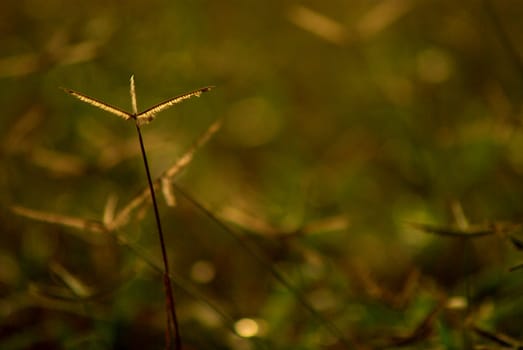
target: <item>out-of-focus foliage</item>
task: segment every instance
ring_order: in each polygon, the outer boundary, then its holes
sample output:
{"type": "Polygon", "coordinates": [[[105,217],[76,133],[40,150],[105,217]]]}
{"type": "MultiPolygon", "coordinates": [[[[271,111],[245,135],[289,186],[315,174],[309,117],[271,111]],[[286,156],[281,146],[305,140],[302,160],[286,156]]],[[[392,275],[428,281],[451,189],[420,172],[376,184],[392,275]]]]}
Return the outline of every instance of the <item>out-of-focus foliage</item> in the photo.
{"type": "Polygon", "coordinates": [[[335,324],[354,348],[454,349],[519,345],[523,340],[523,273],[519,268],[523,199],[522,61],[523,5],[517,1],[359,0],[318,2],[308,1],[109,1],[19,0],[0,3],[0,136],[0,349],[88,348],[163,349],[165,313],[161,276],[151,265],[160,266],[159,250],[151,206],[144,206],[116,235],[99,233],[81,220],[102,220],[113,204],[122,209],[146,184],[133,125],[81,103],[57,89],[70,88],[131,111],[127,79],[135,74],[139,111],[173,96],[207,85],[217,85],[215,90],[165,111],[143,130],[154,177],[171,167],[216,118],[224,118],[222,130],[200,150],[176,183],[262,254],[322,316],[314,316],[243,247],[193,203],[178,195],[174,208],[161,201],[161,212],[172,268],[178,278],[175,293],[185,349],[346,349],[330,331],[325,319],[335,324]],[[15,215],[14,206],[78,219],[80,229],[15,215]]]}

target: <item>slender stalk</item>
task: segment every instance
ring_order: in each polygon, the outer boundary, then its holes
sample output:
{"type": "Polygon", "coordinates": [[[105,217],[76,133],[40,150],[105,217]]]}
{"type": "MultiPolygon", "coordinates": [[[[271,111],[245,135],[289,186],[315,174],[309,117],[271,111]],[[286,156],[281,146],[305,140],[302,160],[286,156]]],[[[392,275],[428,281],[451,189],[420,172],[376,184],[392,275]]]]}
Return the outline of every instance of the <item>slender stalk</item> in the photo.
{"type": "Polygon", "coordinates": [[[138,122],[136,124],[136,129],[138,134],[141,151],[150,191],[155,215],[156,224],[158,231],[161,248],[164,267],[164,284],[166,296],[166,304],[168,315],[168,331],[171,332],[171,328],[169,325],[172,320],[174,327],[175,350],[181,350],[182,348],[178,322],[175,310],[175,301],[169,274],[169,266],[165,243],[158,207],[153,184],[150,172],[142,136],[138,122]]]}
{"type": "Polygon", "coordinates": [[[148,184],[152,200],[161,249],[164,268],[163,275],[163,282],[165,290],[166,298],[167,326],[167,348],[170,348],[173,335],[172,325],[174,327],[175,350],[182,350],[181,336],[180,335],[178,322],[175,309],[175,303],[170,276],[168,259],[164,237],[154,188],[153,181],[151,176],[142,135],[140,128],[140,124],[137,118],[137,106],[134,79],[134,76],[131,76],[130,83],[130,91],[132,103],[133,114],[140,145],[141,152],[147,177],[148,184]]]}

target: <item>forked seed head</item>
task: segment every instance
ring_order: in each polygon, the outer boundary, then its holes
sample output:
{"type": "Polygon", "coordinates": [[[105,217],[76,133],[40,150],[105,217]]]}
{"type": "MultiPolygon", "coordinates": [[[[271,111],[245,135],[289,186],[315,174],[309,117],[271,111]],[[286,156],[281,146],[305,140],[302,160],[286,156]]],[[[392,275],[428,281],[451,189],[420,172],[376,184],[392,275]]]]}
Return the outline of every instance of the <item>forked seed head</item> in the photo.
{"type": "Polygon", "coordinates": [[[132,103],[133,113],[130,113],[101,101],[88,96],[76,91],[69,89],[61,88],[67,93],[75,97],[81,101],[120,117],[124,119],[124,120],[135,119],[139,126],[146,124],[153,120],[157,113],[167,109],[172,106],[192,97],[199,97],[204,92],[210,91],[215,86],[207,86],[172,98],[158,104],[140,113],[137,113],[136,97],[134,80],[134,76],[131,76],[130,83],[130,90],[132,103]]]}

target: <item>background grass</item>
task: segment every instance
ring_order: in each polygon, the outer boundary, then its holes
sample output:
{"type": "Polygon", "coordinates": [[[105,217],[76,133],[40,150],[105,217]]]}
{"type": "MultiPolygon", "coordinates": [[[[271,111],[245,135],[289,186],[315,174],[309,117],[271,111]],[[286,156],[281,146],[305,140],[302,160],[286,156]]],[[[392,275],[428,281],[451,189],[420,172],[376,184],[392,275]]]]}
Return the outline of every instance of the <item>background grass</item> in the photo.
{"type": "MultiPolygon", "coordinates": [[[[222,130],[199,153],[176,182],[230,225],[245,230],[244,235],[329,319],[360,349],[395,344],[411,336],[410,348],[469,348],[501,345],[481,334],[479,328],[500,339],[504,334],[521,340],[522,272],[508,272],[521,256],[502,233],[473,239],[434,236],[406,224],[412,222],[471,230],[522,222],[523,134],[520,127],[523,78],[520,61],[523,6],[516,1],[497,1],[491,6],[482,1],[333,1],[325,3],[286,1],[172,1],[82,2],[22,0],[0,4],[0,65],[1,143],[0,345],[3,349],[80,348],[162,348],[165,322],[161,278],[138,256],[108,237],[93,238],[92,234],[15,216],[8,208],[15,204],[44,211],[100,220],[109,196],[116,196],[121,207],[146,184],[132,125],[72,99],[57,88],[68,87],[129,110],[128,77],[136,75],[139,111],[177,94],[210,84],[218,88],[162,114],[143,130],[154,177],[169,167],[216,118],[225,118],[222,130]],[[63,280],[65,275],[60,265],[95,297],[83,301],[63,280]],[[415,333],[424,323],[431,331],[415,333]]],[[[226,312],[225,320],[194,296],[175,287],[185,348],[190,349],[290,349],[343,348],[270,274],[202,212],[180,196],[176,208],[160,207],[173,270],[226,312]],[[233,335],[229,328],[240,318],[254,318],[261,328],[258,337],[243,339],[233,335]]],[[[121,233],[153,258],[160,255],[150,206],[121,233]]],[[[510,228],[514,240],[520,233],[510,228]]]]}

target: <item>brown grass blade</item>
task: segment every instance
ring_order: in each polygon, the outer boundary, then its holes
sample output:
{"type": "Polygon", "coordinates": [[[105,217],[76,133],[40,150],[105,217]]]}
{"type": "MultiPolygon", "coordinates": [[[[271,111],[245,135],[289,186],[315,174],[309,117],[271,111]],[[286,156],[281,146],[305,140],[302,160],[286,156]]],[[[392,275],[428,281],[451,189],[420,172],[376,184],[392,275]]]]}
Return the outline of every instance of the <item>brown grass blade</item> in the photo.
{"type": "Polygon", "coordinates": [[[108,226],[107,225],[114,220],[117,203],[117,197],[114,195],[110,195],[108,198],[104,209],[103,220],[104,225],[108,226]]]}
{"type": "Polygon", "coordinates": [[[331,43],[342,46],[348,41],[349,37],[347,30],[341,23],[321,13],[311,9],[311,8],[300,5],[293,5],[288,12],[288,19],[294,24],[302,29],[311,33],[331,43]]]}
{"type": "MultiPolygon", "coordinates": [[[[221,120],[217,120],[203,133],[182,157],[177,160],[174,164],[160,175],[153,183],[154,189],[157,190],[161,184],[161,182],[171,182],[173,178],[191,162],[197,150],[207,143],[212,136],[220,129],[222,122],[221,120]]],[[[110,230],[111,230],[121,227],[127,223],[132,212],[141,206],[144,202],[150,198],[149,189],[144,187],[122,210],[120,210],[113,221],[108,226],[110,230]]]]}
{"type": "Polygon", "coordinates": [[[15,214],[29,218],[39,221],[50,223],[59,224],[65,226],[87,231],[94,233],[103,233],[107,231],[106,227],[102,223],[98,221],[62,215],[49,212],[35,210],[27,208],[20,206],[12,206],[11,209],[15,214]]]}
{"type": "Polygon", "coordinates": [[[218,211],[216,215],[223,220],[241,228],[249,232],[253,232],[260,235],[265,236],[275,237],[279,235],[285,235],[287,232],[283,229],[273,225],[263,218],[252,215],[242,210],[232,206],[225,206],[218,211]]]}
{"type": "Polygon", "coordinates": [[[207,92],[211,90],[214,86],[208,86],[186,93],[180,95],[160,103],[142,112],[137,115],[137,119],[141,124],[145,124],[153,120],[156,114],[172,106],[192,97],[199,97],[203,92],[207,92]]]}
{"type": "Polygon", "coordinates": [[[187,152],[172,166],[163,173],[161,177],[166,177],[171,179],[187,166],[192,160],[197,150],[205,145],[214,134],[221,128],[223,120],[219,119],[209,126],[209,128],[202,134],[200,136],[187,152]]]}
{"type": "MultiPolygon", "coordinates": [[[[145,201],[150,199],[150,196],[148,188],[144,188],[141,192],[134,197],[122,210],[120,210],[112,222],[108,224],[108,230],[112,231],[121,227],[129,222],[130,216],[133,211],[143,205],[145,201]]],[[[155,190],[157,187],[155,185],[155,190]]]]}
{"type": "Polygon", "coordinates": [[[82,298],[87,298],[93,294],[93,291],[82,281],[76,276],[75,276],[62,265],[58,263],[51,263],[49,267],[52,272],[62,280],[62,281],[75,296],[82,298]]]}
{"type": "Polygon", "coordinates": [[[384,1],[380,1],[369,10],[358,22],[356,28],[360,36],[365,39],[372,37],[383,31],[411,10],[414,4],[409,0],[388,0],[384,1]]]}
{"type": "Polygon", "coordinates": [[[485,236],[493,234],[496,232],[494,229],[486,228],[475,228],[471,226],[468,230],[463,230],[458,228],[448,227],[443,227],[417,223],[408,223],[408,225],[423,232],[435,234],[443,236],[457,237],[468,238],[473,238],[485,236]]]}
{"type": "Polygon", "coordinates": [[[74,91],[74,90],[62,88],[65,92],[75,97],[81,101],[103,110],[120,117],[126,120],[133,118],[133,115],[118,108],[110,105],[106,103],[90,97],[81,93],[74,91]]]}
{"type": "Polygon", "coordinates": [[[342,231],[347,230],[351,224],[349,218],[344,215],[335,215],[323,218],[313,221],[309,223],[300,230],[306,235],[311,234],[326,233],[342,231]]]}
{"type": "Polygon", "coordinates": [[[338,215],[327,217],[310,222],[304,225],[302,224],[298,227],[285,227],[275,225],[259,215],[253,215],[241,209],[231,206],[225,206],[218,211],[216,215],[226,221],[240,227],[245,231],[265,236],[271,236],[278,237],[329,233],[346,230],[350,224],[348,219],[343,215],[338,215]]]}
{"type": "Polygon", "coordinates": [[[162,176],[161,181],[161,188],[164,199],[166,203],[169,207],[174,207],[176,204],[176,199],[171,181],[167,178],[162,176]]]}

